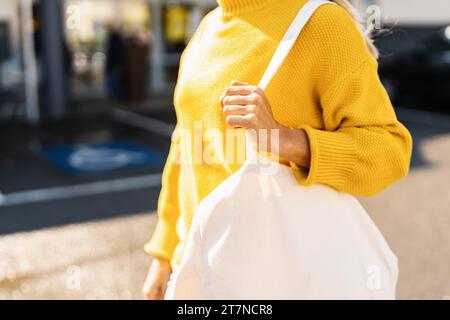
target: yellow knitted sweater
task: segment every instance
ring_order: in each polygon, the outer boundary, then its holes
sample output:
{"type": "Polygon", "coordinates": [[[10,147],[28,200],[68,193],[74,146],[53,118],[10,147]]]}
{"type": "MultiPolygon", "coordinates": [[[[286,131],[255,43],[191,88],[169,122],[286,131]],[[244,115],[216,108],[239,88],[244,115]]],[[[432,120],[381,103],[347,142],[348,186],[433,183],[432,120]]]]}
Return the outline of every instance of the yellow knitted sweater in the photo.
{"type": "MultiPolygon", "coordinates": [[[[326,184],[340,191],[356,195],[373,195],[405,176],[408,172],[413,140],[406,128],[398,122],[389,98],[378,77],[376,60],[370,54],[362,36],[350,15],[338,5],[328,5],[320,7],[306,26],[283,65],[265,91],[272,108],[275,119],[280,123],[291,128],[303,128],[309,137],[311,152],[311,162],[308,170],[291,164],[299,183],[303,185],[326,184]]],[[[220,104],[220,96],[233,79],[257,85],[280,41],[298,11],[307,0],[217,0],[220,5],[204,18],[182,55],[174,99],[178,122],[176,127],[189,134],[195,131],[195,123],[200,121],[204,129],[216,128],[222,133],[227,128],[220,104]]],[[[220,183],[239,168],[241,164],[226,162],[223,147],[211,137],[202,142],[217,159],[213,164],[192,162],[196,146],[195,142],[181,144],[179,138],[173,138],[169,155],[164,171],[158,207],[158,222],[152,238],[144,247],[149,254],[171,260],[173,266],[179,265],[184,245],[195,209],[201,200],[220,183]]]]}

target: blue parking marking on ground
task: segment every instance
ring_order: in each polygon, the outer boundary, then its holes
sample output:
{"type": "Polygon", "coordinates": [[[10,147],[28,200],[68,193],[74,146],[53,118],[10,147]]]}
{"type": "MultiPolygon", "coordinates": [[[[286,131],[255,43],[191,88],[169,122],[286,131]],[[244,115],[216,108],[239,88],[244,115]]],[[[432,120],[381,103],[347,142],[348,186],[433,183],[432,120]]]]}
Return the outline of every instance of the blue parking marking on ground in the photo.
{"type": "Polygon", "coordinates": [[[165,157],[162,153],[153,150],[136,142],[120,140],[106,143],[84,144],[49,146],[44,147],[40,150],[40,154],[48,160],[52,164],[64,172],[73,174],[84,173],[96,173],[120,170],[132,167],[143,166],[148,166],[150,167],[160,165],[165,161],[165,157]]]}

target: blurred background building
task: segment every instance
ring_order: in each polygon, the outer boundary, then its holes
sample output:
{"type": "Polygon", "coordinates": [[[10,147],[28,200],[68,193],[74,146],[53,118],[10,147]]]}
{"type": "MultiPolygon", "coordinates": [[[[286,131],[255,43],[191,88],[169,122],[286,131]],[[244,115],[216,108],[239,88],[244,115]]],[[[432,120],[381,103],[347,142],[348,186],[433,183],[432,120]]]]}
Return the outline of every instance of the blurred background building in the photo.
{"type": "Polygon", "coordinates": [[[51,1],[43,0],[3,0],[0,4],[0,26],[2,43],[8,44],[1,50],[2,72],[2,116],[14,115],[34,123],[40,119],[62,119],[71,112],[76,112],[77,104],[98,102],[112,96],[122,101],[142,102],[148,100],[153,93],[163,93],[170,94],[174,87],[180,55],[189,38],[204,15],[216,5],[215,1],[101,0],[97,1],[79,0],[51,1]],[[119,73],[124,78],[125,88],[118,82],[117,69],[122,69],[119,73]],[[120,85],[121,94],[108,92],[108,90],[118,90],[120,85]]]}
{"type": "MultiPolygon", "coordinates": [[[[155,217],[149,213],[155,211],[161,174],[176,119],[173,108],[172,99],[181,54],[203,16],[218,5],[216,0],[0,0],[0,298],[139,298],[139,288],[148,265],[141,246],[151,234],[155,217]],[[79,290],[68,290],[65,282],[71,266],[80,267],[85,274],[84,287],[79,290]]],[[[450,191],[448,182],[450,178],[450,3],[446,0],[353,0],[369,23],[379,23],[384,32],[377,36],[376,42],[381,51],[380,75],[395,106],[399,118],[412,132],[415,142],[411,175],[405,180],[374,199],[361,199],[400,257],[402,272],[399,287],[399,298],[441,298],[450,296],[450,191]]]]}

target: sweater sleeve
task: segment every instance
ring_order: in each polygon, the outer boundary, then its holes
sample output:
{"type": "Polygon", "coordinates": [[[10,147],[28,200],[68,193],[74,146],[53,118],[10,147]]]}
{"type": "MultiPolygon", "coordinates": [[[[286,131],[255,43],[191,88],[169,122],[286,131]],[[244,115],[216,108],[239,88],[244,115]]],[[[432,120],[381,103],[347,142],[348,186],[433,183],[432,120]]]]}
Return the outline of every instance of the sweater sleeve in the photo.
{"type": "MultiPolygon", "coordinates": [[[[412,149],[412,139],[409,132],[397,119],[391,102],[378,76],[377,62],[370,54],[356,26],[346,13],[332,11],[335,26],[324,31],[328,34],[323,54],[328,56],[329,67],[324,67],[321,79],[318,83],[318,93],[323,119],[323,128],[314,128],[308,125],[301,125],[309,139],[311,154],[311,161],[308,169],[300,168],[295,164],[291,163],[298,181],[307,186],[318,183],[328,185],[340,191],[356,195],[374,195],[408,174],[412,149]]],[[[331,7],[326,10],[336,10],[331,7]]]]}
{"type": "Polygon", "coordinates": [[[144,250],[148,253],[160,258],[171,260],[175,249],[179,241],[176,229],[176,225],[179,217],[178,192],[178,182],[180,162],[178,161],[179,153],[179,149],[177,141],[173,140],[170,149],[167,161],[163,171],[162,180],[162,186],[158,201],[158,208],[157,212],[158,216],[156,227],[150,241],[145,244],[144,250]]]}

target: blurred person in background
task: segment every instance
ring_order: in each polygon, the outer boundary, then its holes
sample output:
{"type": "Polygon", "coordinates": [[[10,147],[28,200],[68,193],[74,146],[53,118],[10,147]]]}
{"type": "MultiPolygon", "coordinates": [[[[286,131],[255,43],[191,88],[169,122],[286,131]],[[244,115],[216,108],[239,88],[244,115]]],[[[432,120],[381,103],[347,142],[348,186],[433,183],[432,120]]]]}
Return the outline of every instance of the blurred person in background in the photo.
{"type": "MultiPolygon", "coordinates": [[[[283,66],[265,92],[251,84],[258,83],[278,44],[292,20],[307,0],[218,0],[219,6],[204,18],[182,56],[174,100],[178,121],[177,128],[193,134],[195,121],[201,121],[204,129],[215,128],[223,133],[228,128],[278,129],[280,134],[279,156],[291,167],[300,185],[324,184],[351,195],[375,195],[407,175],[412,151],[412,138],[406,128],[398,121],[388,96],[379,79],[377,68],[378,53],[372,41],[355,21],[355,11],[347,0],[334,0],[339,6],[327,5],[320,8],[308,23],[283,66]]],[[[149,299],[163,299],[172,273],[179,266],[193,216],[200,201],[228,177],[239,169],[241,164],[228,161],[220,142],[208,140],[208,147],[214,149],[217,161],[213,164],[193,164],[179,159],[194,159],[194,143],[181,144],[179,140],[173,139],[163,176],[163,183],[158,205],[158,222],[152,238],[145,246],[146,251],[154,257],[143,288],[144,296],[149,299]]]]}
{"type": "Polygon", "coordinates": [[[110,23],[108,27],[109,32],[108,37],[108,42],[106,52],[107,59],[106,66],[107,86],[110,97],[112,100],[117,101],[122,99],[122,87],[124,67],[125,56],[124,41],[120,26],[114,23],[110,23]]]}
{"type": "Polygon", "coordinates": [[[136,30],[132,30],[123,35],[123,42],[124,52],[122,74],[122,98],[129,102],[136,102],[145,101],[147,94],[149,67],[150,36],[147,32],[136,30]]]}

